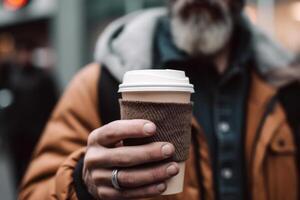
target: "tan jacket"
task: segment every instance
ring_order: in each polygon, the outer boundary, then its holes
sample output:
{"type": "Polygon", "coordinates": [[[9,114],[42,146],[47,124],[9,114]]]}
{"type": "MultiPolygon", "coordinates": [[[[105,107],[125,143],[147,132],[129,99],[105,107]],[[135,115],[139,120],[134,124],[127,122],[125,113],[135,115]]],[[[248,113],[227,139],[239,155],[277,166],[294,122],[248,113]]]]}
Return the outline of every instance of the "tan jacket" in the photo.
{"type": "MultiPolygon", "coordinates": [[[[19,198],[36,200],[45,199],[77,199],[73,183],[72,174],[77,162],[84,154],[88,136],[91,131],[101,126],[101,121],[97,112],[98,102],[97,86],[101,68],[96,64],[91,64],[85,68],[74,78],[55,110],[36,149],[33,159],[22,184],[19,198]]],[[[251,195],[253,200],[298,200],[298,174],[296,166],[296,150],[291,129],[288,124],[285,113],[281,105],[277,103],[273,112],[267,117],[263,126],[259,129],[260,124],[269,101],[275,94],[277,90],[261,80],[256,74],[252,74],[252,83],[248,105],[247,123],[245,140],[245,160],[247,168],[248,191],[251,195]],[[260,137],[257,136],[257,129],[261,130],[260,137]]],[[[207,200],[214,200],[212,171],[208,147],[204,134],[197,122],[193,120],[193,135],[199,143],[199,147],[192,146],[186,174],[184,192],[178,195],[161,197],[154,199],[179,200],[201,200],[202,195],[207,200]],[[202,187],[200,187],[197,177],[199,171],[202,175],[202,187]],[[195,157],[195,151],[199,153],[200,157],[195,157]],[[199,188],[203,188],[202,192],[199,188]]]]}

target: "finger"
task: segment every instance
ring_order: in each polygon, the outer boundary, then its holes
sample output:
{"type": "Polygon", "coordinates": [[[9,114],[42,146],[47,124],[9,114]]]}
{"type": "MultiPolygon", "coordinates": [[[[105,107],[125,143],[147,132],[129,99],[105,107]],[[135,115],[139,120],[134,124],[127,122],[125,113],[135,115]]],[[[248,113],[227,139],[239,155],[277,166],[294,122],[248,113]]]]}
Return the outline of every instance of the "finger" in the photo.
{"type": "MultiPolygon", "coordinates": [[[[162,164],[156,165],[152,167],[146,167],[148,168],[143,167],[128,169],[121,169],[118,173],[118,182],[122,188],[135,188],[160,182],[163,182],[168,179],[174,176],[179,172],[179,168],[177,163],[173,162],[173,163],[162,164]]],[[[96,169],[91,172],[91,176],[95,184],[99,186],[112,186],[112,170],[106,169],[96,169]]]]}
{"type": "Polygon", "coordinates": [[[112,149],[106,149],[104,148],[98,151],[100,152],[95,151],[92,155],[95,155],[89,158],[88,162],[88,166],[92,168],[98,167],[107,168],[119,168],[137,166],[143,164],[155,162],[163,160],[169,158],[174,155],[175,149],[172,144],[164,142],[155,142],[157,143],[152,143],[144,145],[136,146],[128,146],[120,147],[112,149]]]}
{"type": "Polygon", "coordinates": [[[115,189],[111,187],[107,187],[103,186],[99,187],[98,190],[99,198],[101,199],[114,200],[118,200],[122,199],[126,200],[129,199],[133,199],[146,198],[155,197],[162,194],[166,189],[166,184],[164,183],[161,183],[157,184],[138,188],[126,190],[122,190],[120,191],[115,189]]]}
{"type": "Polygon", "coordinates": [[[91,177],[96,186],[105,186],[112,187],[112,170],[110,169],[100,168],[102,169],[95,169],[91,171],[91,177]]]}
{"type": "Polygon", "coordinates": [[[177,163],[168,163],[166,164],[162,164],[152,167],[145,168],[143,167],[136,169],[136,168],[120,170],[118,174],[118,181],[121,187],[124,188],[135,188],[166,181],[168,179],[176,175],[179,171],[179,167],[177,163]]]}
{"type": "Polygon", "coordinates": [[[115,121],[108,124],[100,128],[93,131],[89,137],[89,142],[94,142],[99,144],[103,146],[110,146],[115,144],[121,141],[122,140],[129,138],[139,138],[148,137],[154,134],[156,130],[156,128],[155,124],[147,120],[118,120],[120,121],[115,121]]]}

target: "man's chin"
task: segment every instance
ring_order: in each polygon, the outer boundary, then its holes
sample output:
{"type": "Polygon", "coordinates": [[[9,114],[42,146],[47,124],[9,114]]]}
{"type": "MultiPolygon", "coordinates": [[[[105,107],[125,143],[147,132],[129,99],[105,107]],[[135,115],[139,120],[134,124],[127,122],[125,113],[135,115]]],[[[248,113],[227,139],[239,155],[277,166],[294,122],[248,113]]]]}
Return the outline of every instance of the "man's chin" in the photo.
{"type": "Polygon", "coordinates": [[[188,54],[188,55],[193,56],[204,55],[209,56],[213,55],[217,53],[227,45],[232,33],[233,28],[233,24],[229,16],[225,21],[221,21],[213,23],[209,21],[205,21],[201,22],[193,20],[184,21],[180,18],[173,17],[171,20],[171,30],[174,42],[178,49],[182,50],[188,54]]]}

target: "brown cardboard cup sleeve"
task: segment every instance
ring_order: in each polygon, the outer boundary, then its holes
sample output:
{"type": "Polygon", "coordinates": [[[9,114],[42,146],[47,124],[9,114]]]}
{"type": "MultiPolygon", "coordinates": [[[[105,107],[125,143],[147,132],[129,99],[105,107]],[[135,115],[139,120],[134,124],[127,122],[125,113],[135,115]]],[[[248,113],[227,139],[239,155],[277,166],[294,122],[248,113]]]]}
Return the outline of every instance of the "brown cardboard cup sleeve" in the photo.
{"type": "Polygon", "coordinates": [[[127,120],[134,119],[144,119],[149,120],[156,124],[157,127],[156,134],[150,137],[135,139],[130,139],[124,140],[124,145],[129,146],[133,146],[146,144],[154,142],[167,142],[172,143],[175,147],[175,154],[172,159],[172,161],[180,162],[188,160],[189,151],[189,147],[191,142],[191,130],[192,108],[192,103],[167,103],[147,102],[135,101],[119,100],[121,111],[121,119],[127,120]]]}

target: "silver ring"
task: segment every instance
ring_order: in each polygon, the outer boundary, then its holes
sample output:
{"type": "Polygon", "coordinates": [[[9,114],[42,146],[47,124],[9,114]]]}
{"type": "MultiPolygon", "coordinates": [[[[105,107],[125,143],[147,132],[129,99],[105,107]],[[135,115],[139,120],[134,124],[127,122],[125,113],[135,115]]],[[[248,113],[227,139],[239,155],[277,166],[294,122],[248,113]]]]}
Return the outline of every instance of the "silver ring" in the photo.
{"type": "Polygon", "coordinates": [[[121,190],[121,188],[118,181],[118,174],[119,170],[117,169],[116,169],[112,171],[112,184],[115,189],[120,190],[121,190]]]}

